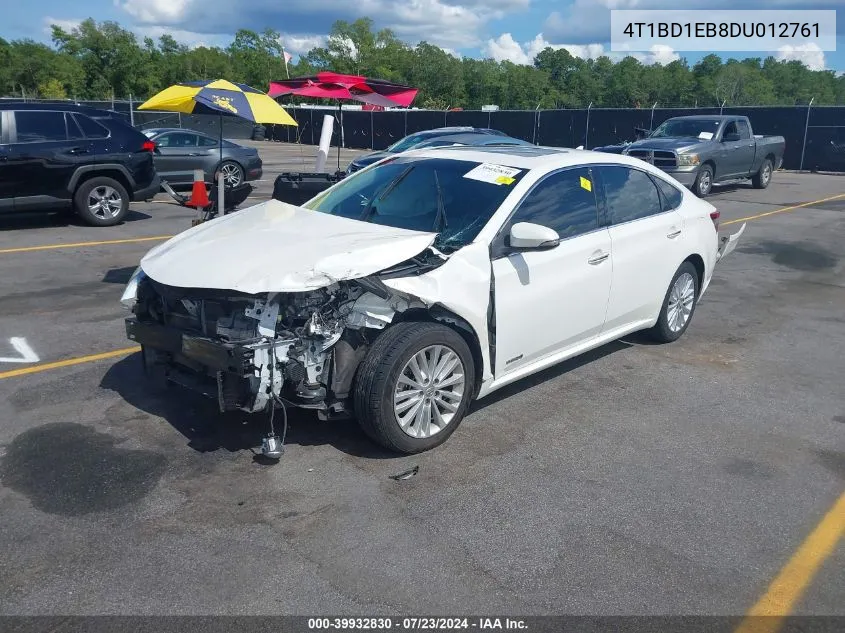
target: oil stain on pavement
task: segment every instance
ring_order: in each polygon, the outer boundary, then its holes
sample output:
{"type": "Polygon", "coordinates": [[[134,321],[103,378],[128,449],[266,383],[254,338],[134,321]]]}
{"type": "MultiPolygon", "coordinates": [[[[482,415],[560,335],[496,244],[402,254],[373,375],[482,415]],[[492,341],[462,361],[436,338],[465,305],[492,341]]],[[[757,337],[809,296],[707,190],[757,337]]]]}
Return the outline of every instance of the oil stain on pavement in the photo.
{"type": "Polygon", "coordinates": [[[17,436],[6,448],[6,453],[0,466],[0,480],[2,484],[27,497],[36,509],[46,513],[68,516],[77,516],[112,510],[138,502],[154,488],[165,470],[166,462],[164,456],[151,451],[116,448],[120,440],[80,424],[72,423],[52,423],[29,430],[17,436]]]}
{"type": "Polygon", "coordinates": [[[763,241],[758,243],[740,247],[736,250],[745,253],[770,255],[772,260],[775,264],[802,271],[815,271],[833,268],[837,265],[838,260],[833,254],[817,246],[809,248],[797,243],[774,241],[763,241]]]}

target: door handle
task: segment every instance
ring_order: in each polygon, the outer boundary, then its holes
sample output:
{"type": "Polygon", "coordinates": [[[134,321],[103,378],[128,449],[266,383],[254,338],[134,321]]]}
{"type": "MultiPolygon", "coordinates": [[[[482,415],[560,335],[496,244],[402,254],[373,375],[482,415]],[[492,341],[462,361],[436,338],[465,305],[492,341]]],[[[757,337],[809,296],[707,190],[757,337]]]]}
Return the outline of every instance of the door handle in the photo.
{"type": "Polygon", "coordinates": [[[609,258],[609,253],[602,253],[604,254],[595,255],[589,259],[588,258],[588,263],[592,265],[596,265],[604,261],[609,258]]]}
{"type": "Polygon", "coordinates": [[[682,231],[679,229],[667,234],[667,238],[673,239],[674,238],[681,234],[682,231]]]}
{"type": "Polygon", "coordinates": [[[79,147],[68,149],[66,153],[74,155],[83,154],[88,154],[89,150],[84,148],[79,147]]]}
{"type": "Polygon", "coordinates": [[[190,153],[189,156],[202,156],[205,154],[201,153],[190,153]]]}

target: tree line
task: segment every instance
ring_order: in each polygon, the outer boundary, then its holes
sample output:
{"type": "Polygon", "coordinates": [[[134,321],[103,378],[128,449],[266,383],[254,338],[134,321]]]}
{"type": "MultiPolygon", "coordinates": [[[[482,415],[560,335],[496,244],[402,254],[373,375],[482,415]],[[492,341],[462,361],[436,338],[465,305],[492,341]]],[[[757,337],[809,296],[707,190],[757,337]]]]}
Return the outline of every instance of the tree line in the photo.
{"type": "Polygon", "coordinates": [[[172,84],[188,80],[224,78],[266,90],[270,80],[311,74],[324,70],[358,74],[404,83],[421,89],[414,106],[435,109],[460,108],[475,109],[490,103],[505,109],[542,109],[592,107],[650,107],[655,102],[662,106],[787,105],[814,103],[818,105],[845,105],[845,78],[830,70],[811,70],[799,61],[778,61],[773,57],[723,61],[718,55],[708,55],[691,67],[684,58],[665,65],[647,65],[630,56],[616,62],[605,56],[585,61],[562,49],[545,48],[528,66],[488,59],[458,58],[425,41],[410,47],[388,29],[374,30],[372,20],[363,17],[353,22],[336,21],[325,46],[312,49],[285,69],[280,33],[269,28],[262,32],[240,29],[228,47],[188,46],[165,34],[156,41],[148,37],[141,40],[117,23],[87,19],[71,30],[52,25],[52,46],[28,39],[9,41],[0,38],[0,96],[53,99],[101,100],[134,98],[141,100],[172,84]]]}

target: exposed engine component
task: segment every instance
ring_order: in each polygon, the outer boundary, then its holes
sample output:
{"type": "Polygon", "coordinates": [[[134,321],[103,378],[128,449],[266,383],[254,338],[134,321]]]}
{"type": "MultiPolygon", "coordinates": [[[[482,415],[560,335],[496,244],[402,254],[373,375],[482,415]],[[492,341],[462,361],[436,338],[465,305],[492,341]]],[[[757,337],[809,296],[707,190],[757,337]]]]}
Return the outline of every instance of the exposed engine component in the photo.
{"type": "Polygon", "coordinates": [[[353,377],[376,331],[388,327],[397,313],[422,304],[393,291],[375,278],[342,282],[308,292],[272,294],[260,297],[210,290],[171,288],[148,279],[140,286],[135,310],[139,322],[131,327],[144,328],[144,336],[149,337],[152,328],[160,326],[158,349],[172,348],[165,364],[172,380],[188,386],[200,375],[206,375],[207,385],[198,389],[204,393],[216,393],[220,410],[261,411],[286,402],[299,407],[316,409],[322,417],[344,415],[353,377]]]}

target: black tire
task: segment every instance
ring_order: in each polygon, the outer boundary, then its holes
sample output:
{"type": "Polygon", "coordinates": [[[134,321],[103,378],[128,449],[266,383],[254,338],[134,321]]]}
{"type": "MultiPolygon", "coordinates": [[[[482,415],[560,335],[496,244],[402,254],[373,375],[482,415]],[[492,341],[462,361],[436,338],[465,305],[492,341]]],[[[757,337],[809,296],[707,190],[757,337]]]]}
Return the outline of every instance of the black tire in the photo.
{"type": "Polygon", "coordinates": [[[698,272],[691,262],[685,261],[678,269],[672,279],[666,292],[656,325],[648,331],[653,339],[662,343],[669,343],[678,340],[685,332],[693,318],[700,291],[700,282],[698,276],[698,272]],[[670,326],[669,312],[670,308],[670,301],[675,283],[684,275],[691,275],[693,285],[693,298],[688,317],[680,328],[670,326]]]}
{"type": "Polygon", "coordinates": [[[705,164],[699,170],[692,188],[693,191],[698,198],[703,198],[710,194],[712,190],[713,178],[713,168],[705,164]]]}
{"type": "Polygon", "coordinates": [[[771,160],[767,158],[763,162],[757,173],[753,175],[752,180],[753,187],[757,189],[764,189],[768,187],[771,181],[773,170],[773,164],[771,160]]]}
{"type": "Polygon", "coordinates": [[[74,209],[78,216],[87,224],[100,227],[111,226],[121,223],[129,212],[130,199],[126,188],[119,182],[109,177],[95,177],[83,182],[77,189],[74,195],[74,209]],[[107,199],[109,204],[94,211],[88,206],[96,199],[107,199]]]}
{"type": "Polygon", "coordinates": [[[233,174],[236,174],[237,178],[237,182],[230,180],[228,176],[225,177],[225,186],[228,188],[239,186],[245,182],[245,172],[243,167],[237,162],[229,160],[224,160],[218,167],[217,171],[219,172],[225,169],[231,169],[233,174]]]}
{"type": "Polygon", "coordinates": [[[457,332],[441,324],[424,322],[409,322],[397,324],[387,329],[377,338],[358,369],[354,387],[354,409],[360,426],[369,437],[382,446],[390,450],[407,454],[413,454],[429,450],[445,442],[460,424],[475,392],[475,382],[473,356],[466,342],[457,332]],[[401,372],[414,355],[432,345],[444,346],[457,354],[463,366],[464,384],[461,399],[451,420],[437,432],[425,438],[413,437],[402,430],[394,410],[394,394],[401,372]]]}

